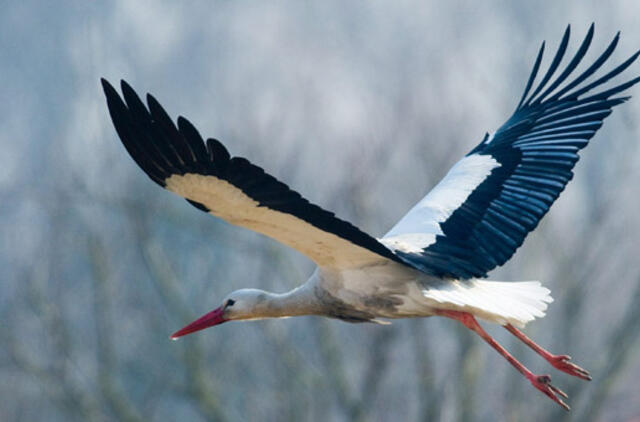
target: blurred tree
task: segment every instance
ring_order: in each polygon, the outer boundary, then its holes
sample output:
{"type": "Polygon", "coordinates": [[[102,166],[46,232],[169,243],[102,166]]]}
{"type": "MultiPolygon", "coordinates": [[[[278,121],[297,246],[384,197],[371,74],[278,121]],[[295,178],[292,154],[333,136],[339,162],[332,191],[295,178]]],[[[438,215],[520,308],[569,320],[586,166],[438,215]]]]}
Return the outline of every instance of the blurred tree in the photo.
{"type": "MultiPolygon", "coordinates": [[[[640,415],[638,398],[640,267],[637,262],[639,153],[637,138],[640,105],[635,99],[613,114],[577,166],[576,178],[512,262],[490,275],[495,279],[541,279],[556,297],[547,317],[527,328],[553,351],[570,353],[595,376],[589,386],[553,372],[556,383],[571,394],[572,413],[559,412],[477,339],[451,322],[436,319],[397,321],[390,327],[355,325],[313,318],[226,325],[175,343],[167,341],[171,331],[214,306],[228,292],[244,285],[283,291],[303,282],[314,266],[294,251],[206,216],[148,182],[116,140],[98,84],[99,77],[128,79],[137,89],[152,91],[174,114],[185,114],[207,135],[223,139],[235,154],[247,156],[309,197],[374,234],[384,232],[481,138],[483,132],[499,127],[515,106],[541,39],[556,44],[568,20],[579,34],[597,17],[595,44],[602,46],[621,28],[620,57],[626,57],[640,37],[634,2],[528,3],[496,0],[479,4],[462,1],[341,2],[211,3],[135,2],[46,4],[30,1],[0,3],[0,146],[0,216],[3,222],[0,251],[0,420],[214,420],[368,421],[625,420],[640,415]]],[[[548,369],[541,361],[496,330],[496,336],[533,367],[548,369]]]]}

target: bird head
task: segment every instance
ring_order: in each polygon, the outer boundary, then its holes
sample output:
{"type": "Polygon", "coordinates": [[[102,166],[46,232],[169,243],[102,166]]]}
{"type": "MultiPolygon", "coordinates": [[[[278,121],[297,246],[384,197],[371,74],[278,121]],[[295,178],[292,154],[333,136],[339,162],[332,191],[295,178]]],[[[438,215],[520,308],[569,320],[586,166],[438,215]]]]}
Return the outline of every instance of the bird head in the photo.
{"type": "Polygon", "coordinates": [[[171,339],[176,340],[182,336],[233,320],[241,320],[260,319],[268,316],[264,311],[265,306],[262,306],[266,301],[268,293],[257,289],[242,289],[229,294],[223,301],[221,306],[204,315],[171,335],[171,339]]]}

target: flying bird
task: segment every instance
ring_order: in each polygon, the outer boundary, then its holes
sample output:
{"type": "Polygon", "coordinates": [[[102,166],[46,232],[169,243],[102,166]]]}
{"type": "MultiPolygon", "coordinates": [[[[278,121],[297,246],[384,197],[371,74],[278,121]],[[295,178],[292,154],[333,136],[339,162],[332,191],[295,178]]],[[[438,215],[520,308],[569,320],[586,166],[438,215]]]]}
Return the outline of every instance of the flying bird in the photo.
{"type": "Polygon", "coordinates": [[[198,209],[231,223],[261,233],[299,251],[318,265],[306,283],[286,293],[278,294],[255,289],[240,289],[228,295],[220,306],[171,335],[172,339],[229,321],[311,315],[330,317],[349,322],[382,322],[386,319],[439,316],[457,320],[485,340],[539,390],[567,410],[566,394],[551,384],[550,376],[533,374],[484,331],[476,319],[499,324],[559,370],[587,381],[592,379],[587,371],[571,362],[568,355],[556,355],[539,346],[518,329],[543,315],[552,298],[549,290],[536,281],[505,282],[485,280],[488,272],[508,261],[545,214],[573,176],[572,170],[579,158],[578,152],[590,141],[614,107],[631,98],[619,95],[639,81],[639,77],[605,89],[603,85],[629,67],[636,60],[640,51],[607,73],[598,72],[618,45],[619,32],[600,56],[577,76],[575,71],[587,52],[595,32],[592,24],[577,51],[557,75],[569,42],[570,26],[566,31],[546,73],[537,81],[545,45],[541,46],[522,95],[513,114],[497,131],[485,135],[481,142],[451,168],[443,179],[381,238],[375,238],[302,197],[298,193],[243,157],[232,157],[225,146],[215,138],[204,140],[194,126],[183,116],[174,122],[154,97],[148,94],[146,106],[126,81],[121,82],[122,98],[105,78],[102,83],[113,124],[126,150],[149,178],[162,187],[182,197],[198,209]]]}

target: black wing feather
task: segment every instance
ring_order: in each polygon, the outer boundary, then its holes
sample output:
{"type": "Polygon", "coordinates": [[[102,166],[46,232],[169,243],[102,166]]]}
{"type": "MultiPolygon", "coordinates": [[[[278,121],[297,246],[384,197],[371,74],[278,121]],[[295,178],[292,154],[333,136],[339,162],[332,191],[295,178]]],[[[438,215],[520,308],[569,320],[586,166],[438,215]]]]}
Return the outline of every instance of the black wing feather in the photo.
{"type": "MultiPolygon", "coordinates": [[[[396,255],[376,240],[348,222],[338,219],[334,214],[311,203],[259,167],[242,157],[232,157],[221,142],[211,138],[204,141],[194,126],[184,117],[178,117],[177,128],[161,105],[151,95],[147,96],[148,110],[127,82],[121,82],[125,103],[108,81],[101,79],[111,117],[120,139],[131,156],[153,181],[164,187],[168,178],[175,174],[182,175],[189,173],[214,176],[235,186],[263,207],[290,214],[324,231],[338,236],[356,245],[396,262],[402,262],[396,255]]],[[[190,204],[205,212],[211,211],[199,202],[187,199],[190,204]]]]}
{"type": "Polygon", "coordinates": [[[584,40],[574,56],[572,60],[559,77],[537,98],[535,102],[539,103],[563,82],[573,71],[578,65],[584,57],[592,41],[594,32],[594,24],[592,23],[584,40]]]}
{"type": "Polygon", "coordinates": [[[538,93],[543,89],[546,84],[551,78],[557,69],[563,57],[567,47],[570,35],[570,24],[566,29],[562,39],[561,43],[551,64],[547,72],[538,86],[529,99],[525,104],[526,105],[532,102],[538,93]]]}
{"type": "Polygon", "coordinates": [[[438,222],[443,234],[436,235],[436,241],[417,253],[396,252],[402,259],[428,273],[442,277],[462,278],[485,277],[490,270],[505,263],[523,242],[527,234],[534,229],[573,176],[572,169],[579,158],[578,153],[595,134],[614,107],[631,97],[613,97],[640,81],[639,77],[590,96],[581,98],[587,92],[602,85],[629,67],[638,58],[639,51],[623,63],[593,82],[581,87],[581,83],[596,72],[608,59],[618,43],[618,34],[596,61],[574,80],[544,100],[570,76],[587,52],[593,36],[593,25],[574,57],[557,79],[545,90],[547,84],[558,67],[568,45],[569,27],[565,32],[563,39],[549,69],[531,96],[527,97],[539,68],[543,49],[540,50],[520,103],[512,116],[492,137],[487,137],[467,155],[488,155],[500,164],[477,186],[461,205],[444,221],[438,222]]]}

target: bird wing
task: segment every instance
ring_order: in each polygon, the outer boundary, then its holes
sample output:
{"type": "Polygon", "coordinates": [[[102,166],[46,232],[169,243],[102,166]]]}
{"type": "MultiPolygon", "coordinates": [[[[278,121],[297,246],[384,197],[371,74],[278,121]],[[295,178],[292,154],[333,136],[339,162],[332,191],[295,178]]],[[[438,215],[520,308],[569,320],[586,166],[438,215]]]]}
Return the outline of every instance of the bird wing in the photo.
{"type": "Polygon", "coordinates": [[[295,249],[307,256],[321,266],[332,268],[350,268],[388,260],[401,261],[389,249],[348,222],[338,219],[334,214],[311,203],[259,167],[240,157],[231,157],[228,151],[218,140],[208,139],[205,143],[193,125],[183,117],[177,118],[177,127],[161,106],[151,95],[147,95],[148,109],[128,84],[122,80],[121,86],[124,101],[109,83],[101,79],[111,117],[119,137],[132,158],[152,180],[161,186],[185,198],[196,207],[228,222],[261,233],[295,249]]]}
{"type": "Polygon", "coordinates": [[[629,97],[615,96],[640,81],[636,78],[595,94],[586,95],[626,69],[640,54],[636,53],[619,66],[590,83],[586,82],[608,59],[618,43],[619,33],[596,61],[569,83],[564,84],[585,55],[593,37],[592,24],[584,41],[563,71],[551,82],[567,47],[570,31],[568,27],[550,67],[530,96],[545,48],[543,43],[521,99],[513,115],[492,135],[487,134],[479,145],[453,166],[444,179],[402,218],[381,241],[406,262],[427,273],[441,277],[466,278],[485,277],[487,272],[509,260],[529,232],[534,229],[573,176],[572,169],[579,158],[578,151],[585,147],[615,106],[625,102],[629,97]]]}

